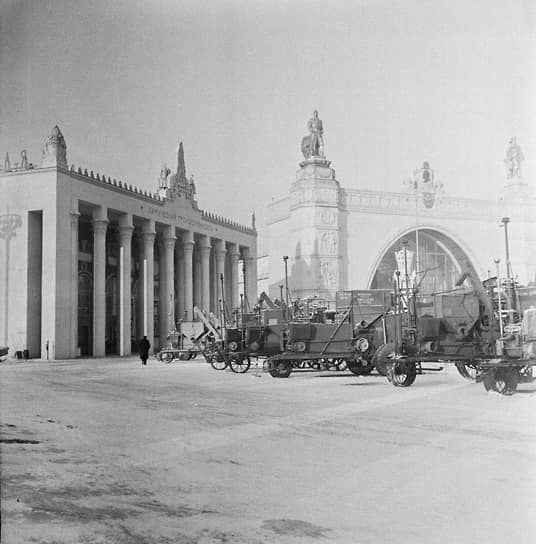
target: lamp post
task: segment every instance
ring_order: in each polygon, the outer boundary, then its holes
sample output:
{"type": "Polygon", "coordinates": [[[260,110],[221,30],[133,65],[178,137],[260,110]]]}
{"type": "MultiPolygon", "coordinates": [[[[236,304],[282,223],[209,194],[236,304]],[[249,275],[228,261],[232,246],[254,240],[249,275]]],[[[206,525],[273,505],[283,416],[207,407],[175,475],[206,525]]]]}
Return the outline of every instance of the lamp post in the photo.
{"type": "Polygon", "coordinates": [[[511,280],[512,274],[511,265],[510,261],[509,250],[508,228],[508,224],[510,221],[510,217],[503,217],[501,221],[501,226],[504,227],[505,237],[506,264],[506,270],[507,278],[511,280]]]}
{"type": "Polygon", "coordinates": [[[285,281],[286,295],[285,300],[287,308],[289,308],[289,298],[288,277],[288,267],[287,269],[288,255],[283,257],[285,269],[285,281]]]}

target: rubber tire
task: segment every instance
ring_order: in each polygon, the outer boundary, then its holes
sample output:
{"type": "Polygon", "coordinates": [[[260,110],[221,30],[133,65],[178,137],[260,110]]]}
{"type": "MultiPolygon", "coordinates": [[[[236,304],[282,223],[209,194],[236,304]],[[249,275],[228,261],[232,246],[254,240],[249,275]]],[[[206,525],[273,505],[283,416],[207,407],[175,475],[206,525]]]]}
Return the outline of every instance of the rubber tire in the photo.
{"type": "Polygon", "coordinates": [[[460,375],[464,378],[471,381],[476,381],[478,374],[478,369],[470,365],[463,363],[456,363],[455,365],[460,375]],[[474,377],[471,373],[471,371],[474,371],[474,377]]]}
{"type": "Polygon", "coordinates": [[[249,357],[232,357],[229,365],[232,371],[239,374],[245,373],[249,370],[251,362],[249,357]]]}
{"type": "Polygon", "coordinates": [[[394,386],[401,387],[410,387],[414,382],[417,375],[417,369],[415,363],[410,362],[400,359],[401,360],[396,360],[388,365],[387,372],[387,378],[394,386]]]}
{"type": "Polygon", "coordinates": [[[386,343],[388,344],[383,344],[377,349],[372,358],[371,362],[381,376],[387,376],[388,363],[391,361],[386,356],[395,352],[395,348],[393,343],[386,343]]]}
{"type": "Polygon", "coordinates": [[[275,366],[270,369],[270,375],[274,378],[288,378],[292,371],[292,363],[288,361],[278,361],[274,362],[275,366]]]}
{"type": "Polygon", "coordinates": [[[166,364],[168,364],[174,360],[174,357],[172,353],[168,352],[165,352],[160,355],[160,357],[161,361],[166,364]]]}
{"type": "Polygon", "coordinates": [[[498,367],[489,369],[484,375],[482,381],[486,391],[493,391],[501,394],[507,396],[513,395],[516,391],[519,380],[519,373],[517,368],[498,367]]]}

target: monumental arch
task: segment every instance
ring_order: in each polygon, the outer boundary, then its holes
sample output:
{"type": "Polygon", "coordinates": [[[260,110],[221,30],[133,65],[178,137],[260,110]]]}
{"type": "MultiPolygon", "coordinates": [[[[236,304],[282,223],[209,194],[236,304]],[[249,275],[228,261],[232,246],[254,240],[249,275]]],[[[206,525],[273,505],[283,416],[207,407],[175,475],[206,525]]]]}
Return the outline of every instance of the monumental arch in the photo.
{"type": "Polygon", "coordinates": [[[308,124],[310,135],[302,139],[303,159],[286,195],[272,201],[267,208],[267,236],[259,260],[259,290],[265,290],[273,297],[281,297],[281,288],[285,283],[283,256],[288,256],[287,266],[289,287],[294,297],[304,298],[318,296],[333,300],[337,290],[375,288],[391,288],[397,269],[404,277],[406,265],[410,281],[419,285],[421,293],[452,289],[462,272],[468,271],[481,278],[496,274],[495,258],[501,258],[501,273],[505,275],[505,232],[500,227],[502,218],[509,217],[507,228],[511,271],[523,284],[536,280],[536,200],[521,173],[522,154],[519,146],[513,138],[507,148],[506,160],[507,173],[502,194],[493,199],[473,199],[449,195],[442,183],[436,180],[431,166],[426,162],[416,169],[398,192],[344,188],[338,180],[334,169],[324,153],[322,124],[316,113],[308,124]],[[312,123],[320,127],[320,138],[312,131],[312,123]],[[314,149],[308,144],[313,140],[317,143],[314,149]]]}
{"type": "Polygon", "coordinates": [[[163,165],[155,194],[149,193],[124,182],[67,165],[67,147],[60,128],[56,127],[45,142],[41,166],[30,164],[24,151],[18,164],[11,165],[8,154],[0,173],[0,193],[4,197],[0,209],[0,344],[9,346],[11,352],[28,350],[28,356],[55,359],[85,356],[101,357],[107,354],[127,355],[136,349],[139,338],[146,334],[154,350],[163,345],[169,332],[180,319],[192,320],[194,304],[206,311],[218,313],[221,299],[234,308],[239,305],[241,293],[251,300],[256,300],[256,233],[254,225],[245,226],[198,208],[193,177],[187,178],[182,143],[179,148],[176,173],[163,165]]]}

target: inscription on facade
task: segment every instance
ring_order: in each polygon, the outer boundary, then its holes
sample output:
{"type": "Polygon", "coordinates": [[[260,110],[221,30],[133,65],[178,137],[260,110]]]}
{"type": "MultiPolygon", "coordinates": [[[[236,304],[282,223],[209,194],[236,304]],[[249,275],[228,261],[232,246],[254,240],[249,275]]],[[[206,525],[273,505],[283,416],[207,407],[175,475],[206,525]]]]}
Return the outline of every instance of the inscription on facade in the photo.
{"type": "Polygon", "coordinates": [[[211,225],[207,223],[172,212],[154,207],[148,207],[147,211],[150,216],[154,216],[180,225],[187,225],[191,227],[196,227],[207,231],[213,232],[217,229],[211,225]]]}

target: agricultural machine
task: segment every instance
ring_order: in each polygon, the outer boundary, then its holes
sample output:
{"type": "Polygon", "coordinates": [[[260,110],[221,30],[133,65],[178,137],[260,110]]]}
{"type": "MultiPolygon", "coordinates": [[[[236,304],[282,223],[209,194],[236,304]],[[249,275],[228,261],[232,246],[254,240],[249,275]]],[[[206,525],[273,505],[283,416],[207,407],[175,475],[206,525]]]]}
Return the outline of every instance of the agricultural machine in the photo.
{"type": "Polygon", "coordinates": [[[199,322],[187,322],[181,321],[178,326],[177,330],[171,331],[167,337],[167,345],[161,351],[157,353],[156,358],[165,363],[169,363],[176,359],[183,361],[194,359],[197,355],[199,350],[194,340],[203,334],[204,330],[203,324],[199,322]]]}
{"type": "Polygon", "coordinates": [[[536,287],[519,287],[513,278],[491,278],[481,283],[468,272],[460,277],[455,290],[424,296],[398,288],[395,283],[393,311],[387,313],[381,317],[384,341],[374,355],[376,367],[384,371],[389,381],[395,386],[406,387],[413,384],[423,363],[454,363],[462,376],[482,382],[486,390],[508,395],[514,394],[518,383],[534,381],[532,368],[536,365],[536,287]],[[462,288],[464,279],[469,279],[472,289],[462,288]]]}

